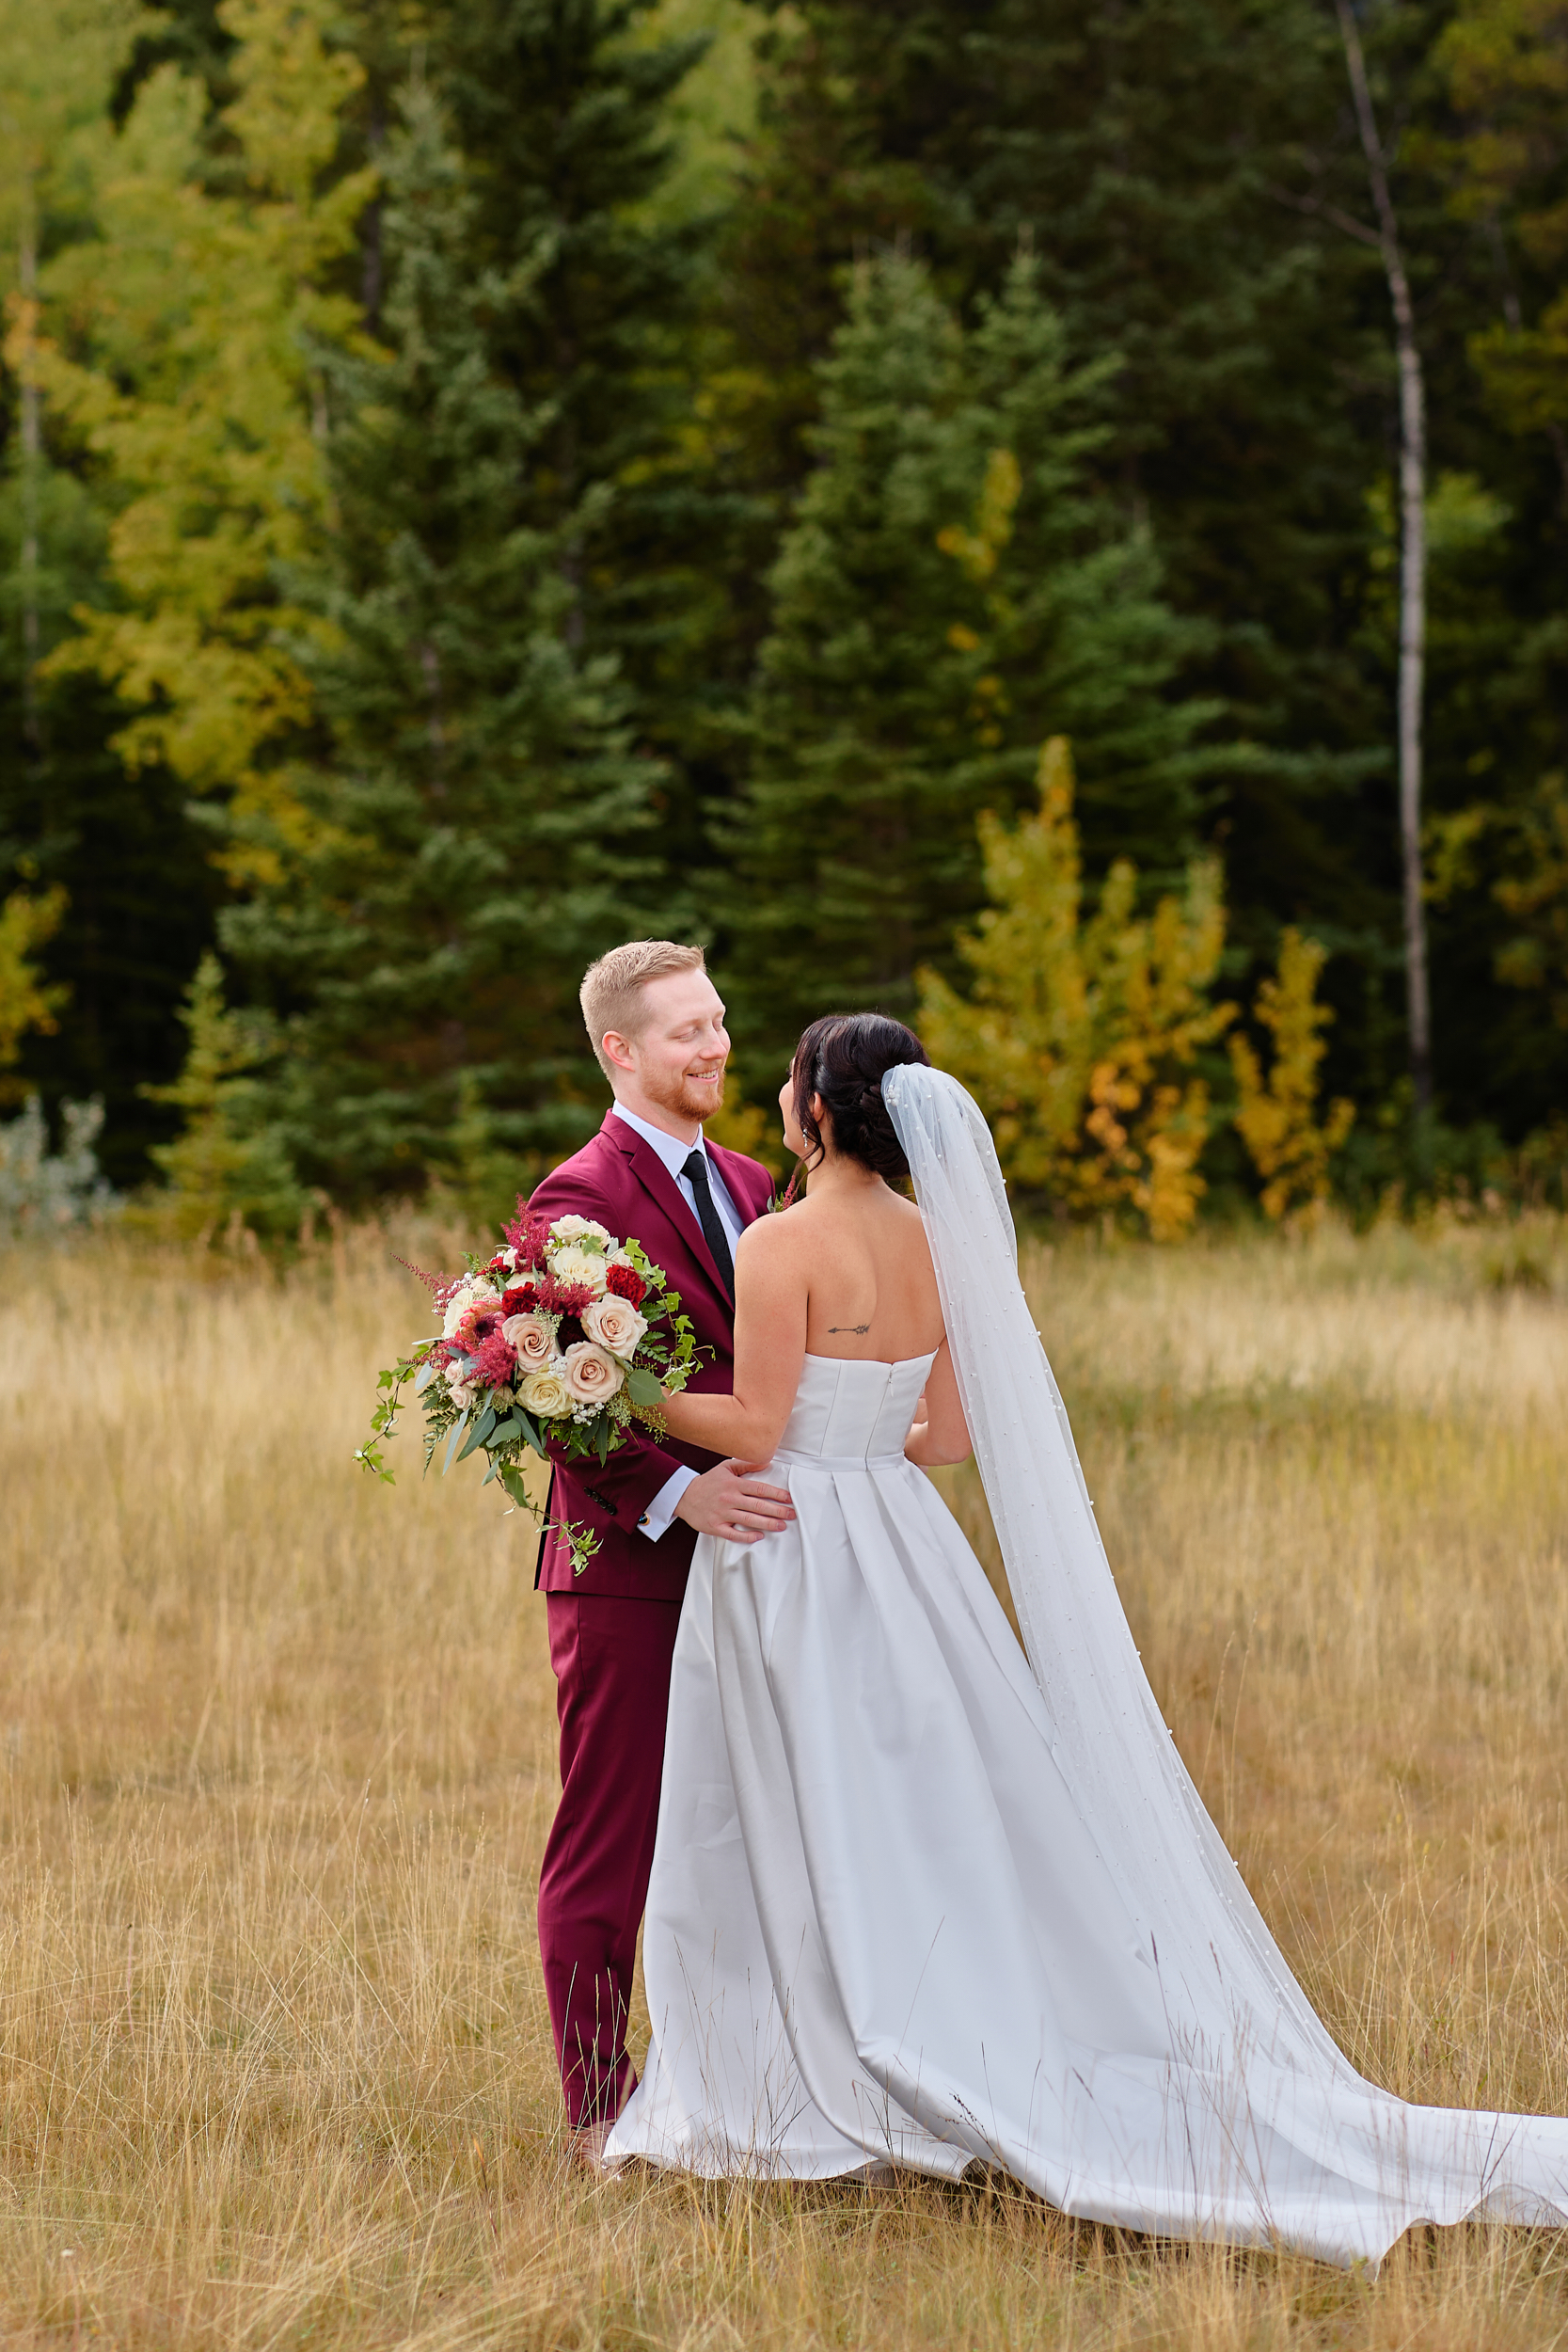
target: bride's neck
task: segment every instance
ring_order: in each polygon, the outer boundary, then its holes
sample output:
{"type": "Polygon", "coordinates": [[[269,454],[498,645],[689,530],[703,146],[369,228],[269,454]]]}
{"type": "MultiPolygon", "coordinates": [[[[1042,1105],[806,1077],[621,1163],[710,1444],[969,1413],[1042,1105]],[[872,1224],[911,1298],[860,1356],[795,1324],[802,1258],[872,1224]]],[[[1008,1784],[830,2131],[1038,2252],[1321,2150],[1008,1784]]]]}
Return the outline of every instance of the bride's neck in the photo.
{"type": "Polygon", "coordinates": [[[860,1161],[829,1152],[808,1172],[805,1182],[806,1192],[818,1198],[835,1192],[862,1192],[882,1184],[882,1178],[860,1161]]]}

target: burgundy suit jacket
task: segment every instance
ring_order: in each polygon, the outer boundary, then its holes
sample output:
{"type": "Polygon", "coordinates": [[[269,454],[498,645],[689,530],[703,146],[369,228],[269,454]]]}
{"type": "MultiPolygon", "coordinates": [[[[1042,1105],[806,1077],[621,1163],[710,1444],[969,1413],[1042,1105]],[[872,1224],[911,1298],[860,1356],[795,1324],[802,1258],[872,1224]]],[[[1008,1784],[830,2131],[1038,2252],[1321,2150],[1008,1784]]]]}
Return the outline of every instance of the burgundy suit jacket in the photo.
{"type": "MultiPolygon", "coordinates": [[[[553,1170],[532,1193],[530,1207],[553,1218],[572,1213],[595,1219],[618,1239],[636,1238],[679,1295],[705,1354],[690,1389],[728,1393],[733,1386],[734,1310],[692,1210],[656,1152],[625,1120],[608,1113],[600,1132],[583,1150],[553,1170]]],[[[638,1531],[638,1519],[681,1464],[705,1471],[721,1457],[670,1438],[657,1442],[639,1432],[612,1452],[602,1468],[594,1456],[568,1461],[552,1447],[551,1519],[589,1526],[600,1538],[600,1549],[579,1574],[574,1575],[567,1545],[551,1529],[542,1544],[536,1584],[548,1591],[676,1600],[683,1597],[696,1533],[677,1519],[656,1544],[638,1531]]],[[[772,1177],[755,1161],[710,1143],[705,1147],[746,1226],[766,1209],[772,1194],[772,1177]]]]}

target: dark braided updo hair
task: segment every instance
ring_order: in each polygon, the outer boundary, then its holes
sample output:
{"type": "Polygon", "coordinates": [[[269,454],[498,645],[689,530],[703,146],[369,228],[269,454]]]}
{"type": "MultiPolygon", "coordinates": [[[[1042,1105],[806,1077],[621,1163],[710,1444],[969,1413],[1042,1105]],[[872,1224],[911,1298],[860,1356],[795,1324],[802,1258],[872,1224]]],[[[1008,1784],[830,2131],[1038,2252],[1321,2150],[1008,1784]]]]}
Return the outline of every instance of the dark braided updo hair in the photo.
{"type": "Polygon", "coordinates": [[[824,1147],[819,1125],[810,1107],[816,1096],[831,1123],[833,1152],[860,1162],[891,1184],[909,1176],[909,1167],[879,1090],[884,1073],[899,1064],[928,1064],[928,1056],[917,1036],[902,1024],[879,1012],[827,1015],[809,1025],[799,1041],[792,1065],[793,1102],[796,1118],[806,1140],[808,1163],[819,1157],[824,1147]]]}

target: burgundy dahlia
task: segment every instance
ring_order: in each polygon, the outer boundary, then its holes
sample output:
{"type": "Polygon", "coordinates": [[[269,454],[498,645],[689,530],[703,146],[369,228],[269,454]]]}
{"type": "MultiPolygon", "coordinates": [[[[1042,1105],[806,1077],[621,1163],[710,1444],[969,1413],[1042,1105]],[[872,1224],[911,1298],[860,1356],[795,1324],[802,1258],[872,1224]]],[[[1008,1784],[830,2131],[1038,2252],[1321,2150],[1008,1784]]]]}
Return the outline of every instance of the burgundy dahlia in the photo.
{"type": "Polygon", "coordinates": [[[490,1335],[498,1331],[502,1318],[499,1308],[482,1308],[470,1309],[461,1319],[455,1335],[467,1353],[475,1354],[490,1335]]]}

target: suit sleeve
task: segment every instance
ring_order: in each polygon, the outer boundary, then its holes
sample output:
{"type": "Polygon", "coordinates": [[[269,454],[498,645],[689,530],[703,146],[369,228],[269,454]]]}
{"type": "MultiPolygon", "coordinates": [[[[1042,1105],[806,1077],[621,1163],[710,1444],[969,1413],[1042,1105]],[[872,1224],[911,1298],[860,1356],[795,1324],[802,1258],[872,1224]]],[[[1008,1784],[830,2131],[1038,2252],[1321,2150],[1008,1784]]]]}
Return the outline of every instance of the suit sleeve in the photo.
{"type": "MultiPolygon", "coordinates": [[[[614,1526],[626,1534],[635,1531],[645,1511],[674,1475],[686,1466],[646,1435],[636,1430],[629,1432],[602,1467],[594,1456],[571,1456],[560,1443],[546,1440],[546,1451],[559,1477],[563,1476],[571,1486],[574,1513],[580,1512],[597,1529],[614,1526]]],[[[529,1206],[554,1218],[570,1213],[587,1216],[614,1229],[614,1215],[590,1185],[568,1179],[558,1182],[559,1170],[542,1182],[531,1197],[529,1206]]]]}

